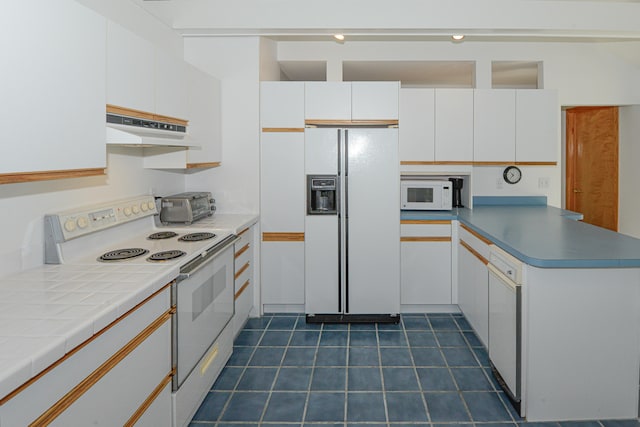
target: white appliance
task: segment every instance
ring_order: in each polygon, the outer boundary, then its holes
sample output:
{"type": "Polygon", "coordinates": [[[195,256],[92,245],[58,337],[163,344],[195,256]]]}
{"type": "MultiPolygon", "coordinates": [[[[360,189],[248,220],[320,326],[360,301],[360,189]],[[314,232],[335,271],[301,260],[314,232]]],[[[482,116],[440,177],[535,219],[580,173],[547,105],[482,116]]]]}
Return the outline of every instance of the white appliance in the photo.
{"type": "Polygon", "coordinates": [[[406,210],[452,210],[452,185],[451,181],[423,179],[425,180],[401,180],[401,209],[406,210]]]}
{"type": "Polygon", "coordinates": [[[183,147],[196,146],[191,141],[187,132],[187,127],[166,121],[145,119],[112,113],[107,113],[106,118],[106,140],[107,144],[132,146],[170,146],[183,147]]]}
{"type": "Polygon", "coordinates": [[[118,276],[121,264],[154,265],[159,273],[166,276],[168,282],[175,279],[171,292],[171,302],[176,311],[172,318],[172,360],[175,371],[172,383],[173,427],[187,425],[204,399],[232,352],[233,336],[229,323],[234,313],[234,244],[239,238],[227,230],[183,227],[156,228],[154,218],[159,213],[153,195],[139,197],[79,208],[45,216],[45,262],[49,264],[93,264],[101,266],[101,272],[118,276]]]}
{"type": "Polygon", "coordinates": [[[357,322],[361,321],[398,322],[400,307],[399,261],[400,255],[400,212],[398,208],[399,187],[398,130],[393,128],[307,128],[305,132],[305,172],[307,176],[308,201],[305,222],[305,310],[308,322],[357,322]]]}
{"type": "Polygon", "coordinates": [[[521,395],[522,335],[522,262],[496,246],[492,245],[490,250],[489,267],[489,357],[494,375],[514,405],[517,411],[520,412],[521,395]]]}

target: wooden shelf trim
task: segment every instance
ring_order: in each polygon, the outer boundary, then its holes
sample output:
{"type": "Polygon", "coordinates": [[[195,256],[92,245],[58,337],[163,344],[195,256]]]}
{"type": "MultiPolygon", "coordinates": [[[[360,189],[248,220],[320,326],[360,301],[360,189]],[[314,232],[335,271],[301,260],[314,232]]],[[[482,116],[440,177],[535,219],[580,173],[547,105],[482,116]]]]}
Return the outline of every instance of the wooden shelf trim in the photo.
{"type": "Polygon", "coordinates": [[[121,115],[131,117],[139,118],[143,119],[175,124],[183,126],[188,126],[188,120],[178,118],[164,115],[157,114],[139,110],[132,109],[130,108],[106,104],[106,112],[108,113],[121,115]]]}
{"type": "Polygon", "coordinates": [[[489,161],[400,161],[400,165],[428,166],[433,165],[460,165],[483,166],[506,166],[510,165],[527,166],[556,166],[558,162],[551,162],[553,161],[527,162],[525,161],[519,162],[489,161]]]}
{"type": "Polygon", "coordinates": [[[310,126],[398,126],[399,120],[395,119],[385,120],[355,120],[313,119],[305,119],[305,125],[310,126]]]}
{"type": "Polygon", "coordinates": [[[124,425],[124,427],[133,427],[165,388],[171,381],[176,372],[176,368],[173,368],[171,372],[164,378],[147,398],[143,403],[129,419],[124,425]]]}
{"type": "Polygon", "coordinates": [[[488,264],[488,260],[485,258],[468,244],[462,240],[460,240],[459,243],[478,259],[486,265],[488,264]]]}
{"type": "MultiPolygon", "coordinates": [[[[117,319],[100,331],[67,353],[47,368],[17,388],[0,400],[0,406],[4,405],[4,404],[31,385],[84,348],[123,320],[159,294],[165,291],[165,290],[176,282],[172,281],[164,286],[141,302],[117,319]]],[[[170,309],[171,314],[175,313],[175,306],[170,309]]]]}
{"type": "Polygon", "coordinates": [[[247,279],[245,282],[237,292],[235,293],[234,300],[237,300],[248,287],[250,284],[250,279],[247,279]]]}
{"type": "Polygon", "coordinates": [[[221,162],[203,162],[199,163],[187,163],[186,166],[187,169],[208,168],[212,168],[221,166],[221,162]]]}
{"type": "Polygon", "coordinates": [[[248,243],[239,250],[235,253],[234,258],[236,258],[236,259],[242,255],[245,252],[249,249],[250,245],[250,243],[248,243]]]}
{"type": "Polygon", "coordinates": [[[0,174],[0,184],[5,184],[29,182],[48,180],[76,178],[94,176],[106,175],[106,168],[90,168],[88,169],[53,170],[49,171],[21,172],[11,173],[4,173],[0,174]]]}
{"type": "Polygon", "coordinates": [[[469,232],[469,233],[473,235],[484,243],[488,245],[492,245],[493,243],[488,239],[481,235],[477,232],[473,230],[469,227],[464,224],[460,224],[462,228],[469,232]]]}
{"type": "Polygon", "coordinates": [[[305,128],[276,128],[264,127],[263,129],[262,127],[262,132],[269,133],[303,133],[305,130],[305,128]]]}
{"type": "Polygon", "coordinates": [[[267,242],[297,242],[304,241],[304,232],[262,232],[262,241],[267,242]]]}
{"type": "Polygon", "coordinates": [[[95,385],[101,379],[113,369],[165,323],[171,319],[173,310],[171,308],[149,325],[141,332],[82,381],[78,384],[57,402],[34,421],[29,426],[47,426],[52,422],[95,385]]]}
{"type": "Polygon", "coordinates": [[[451,242],[451,236],[407,236],[399,238],[401,242],[451,242]]]}
{"type": "Polygon", "coordinates": [[[250,226],[240,231],[237,235],[240,236],[249,231],[251,227],[250,226]]]}
{"type": "Polygon", "coordinates": [[[236,280],[249,268],[250,264],[250,263],[248,260],[235,274],[234,279],[236,279],[236,280]]]}
{"type": "Polygon", "coordinates": [[[438,224],[447,225],[451,225],[451,220],[401,220],[401,224],[406,224],[427,225],[431,225],[438,224]]]}

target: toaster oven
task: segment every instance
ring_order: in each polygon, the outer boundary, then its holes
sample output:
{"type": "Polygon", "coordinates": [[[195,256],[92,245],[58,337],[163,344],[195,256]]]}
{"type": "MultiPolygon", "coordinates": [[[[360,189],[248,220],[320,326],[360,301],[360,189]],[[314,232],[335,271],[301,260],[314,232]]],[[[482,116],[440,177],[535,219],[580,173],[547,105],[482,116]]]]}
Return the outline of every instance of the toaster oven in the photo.
{"type": "Polygon", "coordinates": [[[175,223],[190,224],[205,217],[213,215],[215,209],[214,200],[210,192],[185,192],[161,198],[160,221],[164,224],[175,223]]]}

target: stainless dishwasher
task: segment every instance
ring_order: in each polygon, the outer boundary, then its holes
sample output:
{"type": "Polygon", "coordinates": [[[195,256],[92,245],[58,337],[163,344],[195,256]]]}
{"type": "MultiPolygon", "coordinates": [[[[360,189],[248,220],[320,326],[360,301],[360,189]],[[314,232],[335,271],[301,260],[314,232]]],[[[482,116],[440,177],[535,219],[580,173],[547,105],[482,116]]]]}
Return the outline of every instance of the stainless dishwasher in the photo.
{"type": "Polygon", "coordinates": [[[522,324],[522,262],[494,245],[491,248],[488,267],[489,271],[489,356],[493,373],[496,378],[509,397],[518,412],[520,412],[521,392],[522,324]]]}

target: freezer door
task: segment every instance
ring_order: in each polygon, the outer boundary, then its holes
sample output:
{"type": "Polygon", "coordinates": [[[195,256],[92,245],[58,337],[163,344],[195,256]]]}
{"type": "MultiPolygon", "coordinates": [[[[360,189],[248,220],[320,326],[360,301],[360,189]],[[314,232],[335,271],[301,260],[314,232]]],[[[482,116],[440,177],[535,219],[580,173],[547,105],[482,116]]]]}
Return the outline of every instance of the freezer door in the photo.
{"type": "Polygon", "coordinates": [[[400,195],[398,141],[398,130],[385,128],[357,129],[346,130],[346,140],[345,155],[347,160],[345,170],[345,204],[341,212],[346,216],[347,276],[347,313],[352,314],[394,314],[400,312],[400,212],[399,205],[400,195]]]}

